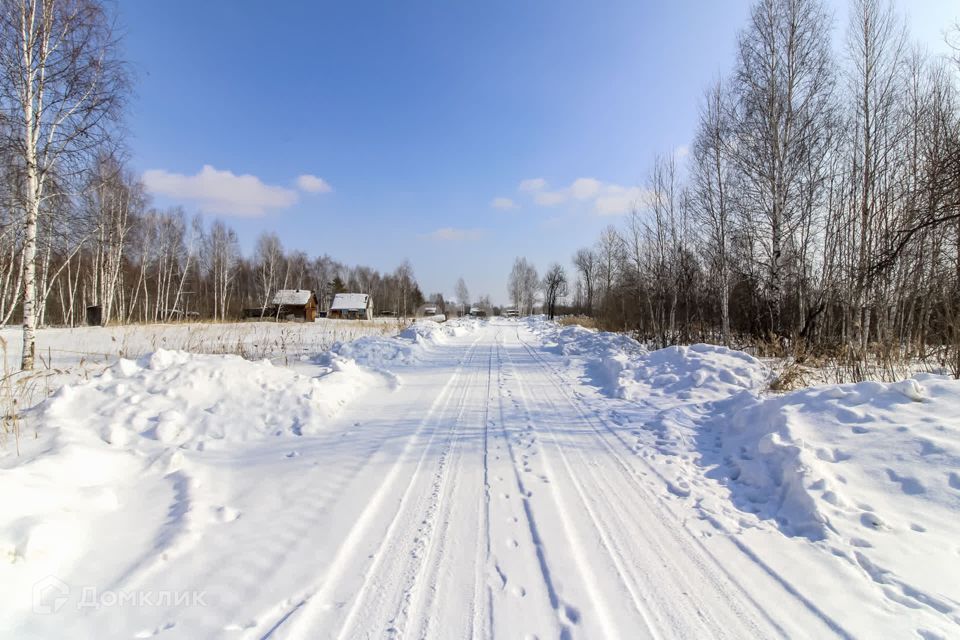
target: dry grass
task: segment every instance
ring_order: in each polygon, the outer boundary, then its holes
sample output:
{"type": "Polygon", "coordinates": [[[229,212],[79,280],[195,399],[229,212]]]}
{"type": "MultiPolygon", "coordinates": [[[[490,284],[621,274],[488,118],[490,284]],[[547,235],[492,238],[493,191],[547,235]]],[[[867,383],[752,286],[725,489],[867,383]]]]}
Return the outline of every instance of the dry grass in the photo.
{"type": "Polygon", "coordinates": [[[270,359],[280,363],[288,363],[293,358],[329,350],[333,345],[367,335],[394,335],[408,325],[405,321],[331,321],[316,323],[284,323],[262,322],[213,323],[208,322],[111,326],[102,328],[57,329],[43,330],[51,333],[40,336],[40,359],[46,368],[73,366],[78,359],[107,363],[123,358],[134,359],[161,349],[218,355],[237,355],[250,360],[270,359]],[[48,340],[55,344],[43,347],[43,342],[48,340]]]}
{"type": "Polygon", "coordinates": [[[571,326],[575,325],[584,327],[590,329],[598,329],[598,322],[593,318],[586,316],[572,316],[565,316],[557,317],[556,320],[561,326],[571,326]]]}
{"type": "Polygon", "coordinates": [[[0,354],[3,358],[3,368],[0,380],[0,450],[19,450],[26,411],[44,400],[64,385],[87,380],[99,374],[121,358],[135,359],[161,349],[213,355],[237,355],[249,360],[270,360],[277,364],[287,365],[327,351],[337,343],[349,341],[365,335],[394,335],[410,324],[404,321],[329,321],[317,323],[216,323],[206,322],[112,326],[101,328],[41,329],[36,370],[19,371],[19,345],[0,336],[0,354]]]}
{"type": "Polygon", "coordinates": [[[865,381],[896,382],[922,372],[955,375],[950,367],[949,350],[929,350],[924,357],[879,343],[870,345],[865,355],[862,351],[843,346],[832,349],[818,348],[814,353],[795,344],[789,353],[768,358],[769,364],[778,374],[770,386],[770,390],[776,392],[787,392],[815,385],[856,383],[865,381]]]}
{"type": "Polygon", "coordinates": [[[40,368],[30,371],[24,371],[14,368],[10,365],[7,340],[0,336],[0,354],[3,358],[2,378],[0,378],[0,449],[7,449],[12,440],[16,454],[20,454],[20,443],[25,422],[25,412],[50,396],[67,382],[85,381],[102,372],[108,363],[93,361],[83,358],[69,369],[50,367],[51,354],[38,354],[40,368]]]}

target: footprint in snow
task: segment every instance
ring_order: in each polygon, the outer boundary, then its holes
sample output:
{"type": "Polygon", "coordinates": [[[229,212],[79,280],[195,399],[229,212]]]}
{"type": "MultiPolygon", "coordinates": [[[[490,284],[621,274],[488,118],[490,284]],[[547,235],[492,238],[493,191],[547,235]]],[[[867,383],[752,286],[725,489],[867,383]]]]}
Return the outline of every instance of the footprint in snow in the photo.
{"type": "Polygon", "coordinates": [[[213,517],[214,521],[223,523],[232,522],[238,519],[241,515],[241,511],[224,505],[214,508],[213,513],[213,517]]]}
{"type": "Polygon", "coordinates": [[[676,483],[669,481],[666,483],[668,491],[675,496],[683,498],[689,496],[691,492],[688,484],[685,481],[681,480],[676,483]]]}
{"type": "Polygon", "coordinates": [[[256,627],[257,623],[256,620],[249,620],[245,622],[234,623],[230,623],[224,626],[224,631],[242,631],[256,627]]]}
{"type": "Polygon", "coordinates": [[[878,530],[886,528],[885,524],[875,513],[867,512],[862,514],[860,519],[862,524],[867,527],[878,530]]]}
{"type": "Polygon", "coordinates": [[[154,637],[165,631],[169,630],[175,627],[175,622],[168,622],[163,625],[153,629],[143,630],[135,634],[134,637],[140,639],[154,637]]]}
{"type": "Polygon", "coordinates": [[[569,605],[563,605],[561,608],[562,617],[565,619],[568,624],[574,625],[578,624],[580,619],[580,615],[579,611],[575,608],[569,605]]]}
{"type": "Polygon", "coordinates": [[[495,586],[500,590],[504,589],[507,583],[507,576],[500,567],[499,564],[495,563],[494,567],[498,581],[499,582],[495,586]]]}
{"type": "Polygon", "coordinates": [[[950,472],[948,478],[948,483],[950,487],[956,490],[960,490],[960,475],[954,472],[950,472]]]}

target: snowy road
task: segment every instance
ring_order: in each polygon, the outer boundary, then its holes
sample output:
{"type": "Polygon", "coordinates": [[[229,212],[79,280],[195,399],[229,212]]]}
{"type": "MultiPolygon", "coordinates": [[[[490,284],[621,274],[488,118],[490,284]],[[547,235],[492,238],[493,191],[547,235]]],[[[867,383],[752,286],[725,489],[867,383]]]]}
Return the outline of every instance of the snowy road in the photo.
{"type": "Polygon", "coordinates": [[[918,456],[946,456],[948,432],[918,393],[952,402],[951,381],[839,388],[775,397],[765,404],[752,390],[766,384],[762,365],[745,354],[704,345],[649,353],[623,336],[561,330],[548,322],[493,321],[418,325],[398,338],[365,337],[289,367],[228,357],[161,351],[137,362],[123,361],[98,378],[61,390],[39,414],[38,439],[26,441],[23,462],[0,470],[17,497],[0,530],[0,547],[12,560],[0,566],[0,594],[11,606],[0,614],[0,637],[84,637],[241,638],[789,638],[949,636],[959,622],[950,571],[923,569],[957,562],[952,501],[960,481],[925,462],[867,481],[851,452],[882,455],[894,437],[900,460],[919,442],[918,456]],[[813,449],[778,432],[753,441],[750,430],[781,419],[780,407],[804,406],[814,419],[839,416],[822,431],[838,443],[813,449]],[[815,413],[817,393],[852,406],[815,413]],[[855,439],[894,424],[873,450],[855,439]],[[903,508],[881,497],[903,486],[903,508]],[[903,475],[913,468],[932,470],[922,483],[903,475]],[[623,397],[606,385],[611,380],[631,394],[623,397]],[[943,482],[941,494],[916,491],[943,482]]]}
{"type": "MultiPolygon", "coordinates": [[[[208,584],[211,595],[235,606],[219,609],[236,617],[226,625],[251,638],[479,637],[690,638],[822,637],[836,631],[745,554],[736,563],[718,564],[715,552],[684,527],[685,513],[672,510],[670,499],[615,424],[604,422],[589,406],[590,399],[567,387],[558,362],[534,348],[535,337],[517,324],[502,321],[436,348],[421,366],[405,372],[402,388],[390,395],[355,401],[342,418],[344,431],[299,452],[287,475],[250,478],[243,491],[275,493],[274,508],[237,521],[231,537],[245,530],[248,550],[205,565],[209,573],[196,576],[194,584],[208,584]],[[277,603],[257,611],[250,602],[277,603]]],[[[222,633],[224,619],[200,617],[179,623],[201,635],[222,633]]]]}

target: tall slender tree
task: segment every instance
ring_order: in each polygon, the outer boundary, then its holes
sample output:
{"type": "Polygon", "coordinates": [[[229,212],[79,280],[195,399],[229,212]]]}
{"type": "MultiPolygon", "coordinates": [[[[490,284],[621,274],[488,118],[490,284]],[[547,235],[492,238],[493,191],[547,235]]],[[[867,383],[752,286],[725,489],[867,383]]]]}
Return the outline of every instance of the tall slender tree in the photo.
{"type": "MultiPolygon", "coordinates": [[[[50,191],[56,181],[66,189],[87,157],[97,149],[120,116],[127,89],[127,76],[119,55],[112,17],[102,3],[95,0],[0,0],[0,108],[9,122],[10,144],[23,173],[23,185],[19,195],[23,218],[23,345],[21,363],[22,369],[32,369],[34,365],[37,321],[43,299],[38,299],[36,262],[40,218],[53,195],[50,191]]],[[[56,208],[45,213],[56,217],[56,208]]]]}

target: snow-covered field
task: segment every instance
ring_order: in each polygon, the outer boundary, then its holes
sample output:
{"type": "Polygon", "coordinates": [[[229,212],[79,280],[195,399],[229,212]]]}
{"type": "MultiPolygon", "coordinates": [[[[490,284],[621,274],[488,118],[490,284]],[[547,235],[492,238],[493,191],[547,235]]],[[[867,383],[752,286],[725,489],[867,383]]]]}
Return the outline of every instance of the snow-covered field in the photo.
{"type": "Polygon", "coordinates": [[[15,397],[20,410],[35,405],[64,384],[85,380],[99,374],[122,358],[135,359],[162,349],[204,354],[235,354],[251,360],[268,359],[277,364],[293,366],[328,350],[336,344],[371,335],[393,335],[408,324],[387,317],[368,321],[319,319],[313,323],[248,322],[238,323],[187,323],[42,329],[38,331],[37,349],[38,359],[36,371],[29,373],[18,373],[22,345],[20,328],[0,328],[0,361],[3,365],[3,382],[0,386],[0,410],[7,415],[18,413],[10,405],[15,397]]]}
{"type": "MultiPolygon", "coordinates": [[[[926,374],[901,383],[822,386],[777,396],[766,392],[772,375],[765,365],[741,352],[703,345],[648,352],[628,338],[535,320],[417,323],[393,339],[381,328],[329,340],[309,333],[275,346],[277,336],[237,338],[211,327],[208,337],[186,342],[131,333],[103,352],[113,364],[101,375],[75,379],[25,416],[19,457],[8,440],[0,457],[0,635],[14,637],[327,638],[395,637],[682,638],[959,637],[960,620],[960,382],[926,374]],[[249,350],[219,348],[240,340],[249,350]]],[[[103,348],[102,330],[77,330],[78,334],[51,339],[49,352],[103,348]]]]}
{"type": "MultiPolygon", "coordinates": [[[[186,323],[40,329],[37,335],[38,368],[67,368],[83,363],[115,362],[119,358],[136,358],[160,349],[189,351],[193,353],[242,355],[250,359],[296,359],[328,350],[336,343],[349,341],[366,335],[393,335],[407,324],[392,318],[379,318],[370,321],[336,320],[323,318],[311,323],[278,322],[186,323]]],[[[0,339],[5,343],[7,367],[12,370],[18,364],[22,344],[20,327],[0,329],[0,339]]]]}

